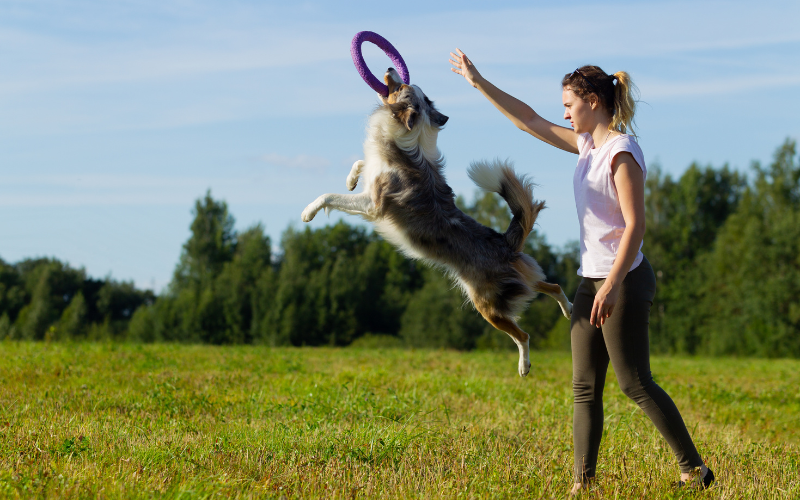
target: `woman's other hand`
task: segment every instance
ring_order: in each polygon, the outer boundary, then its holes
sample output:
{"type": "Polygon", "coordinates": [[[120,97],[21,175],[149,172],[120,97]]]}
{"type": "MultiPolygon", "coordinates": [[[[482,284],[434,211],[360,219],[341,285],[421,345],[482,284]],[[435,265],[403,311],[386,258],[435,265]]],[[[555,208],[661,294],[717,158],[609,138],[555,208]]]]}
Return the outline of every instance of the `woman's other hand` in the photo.
{"type": "Polygon", "coordinates": [[[477,81],[482,77],[471,61],[461,50],[457,48],[457,54],[452,52],[450,54],[450,62],[452,66],[451,71],[464,77],[471,86],[476,87],[477,85],[477,81]]]}
{"type": "Polygon", "coordinates": [[[596,293],[590,318],[590,324],[598,328],[602,326],[606,319],[610,317],[618,300],[620,291],[618,287],[613,287],[606,281],[596,293]]]}

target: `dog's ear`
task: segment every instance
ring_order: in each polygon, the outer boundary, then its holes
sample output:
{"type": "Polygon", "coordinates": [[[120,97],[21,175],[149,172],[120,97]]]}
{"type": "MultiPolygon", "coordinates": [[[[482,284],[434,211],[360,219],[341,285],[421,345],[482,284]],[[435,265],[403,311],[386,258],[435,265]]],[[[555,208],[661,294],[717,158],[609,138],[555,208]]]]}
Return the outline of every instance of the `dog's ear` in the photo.
{"type": "Polygon", "coordinates": [[[405,112],[401,116],[401,120],[410,132],[417,121],[418,113],[413,107],[409,106],[405,112]]]}
{"type": "Polygon", "coordinates": [[[440,127],[444,126],[449,119],[450,118],[439,112],[434,109],[432,109],[429,115],[431,122],[432,123],[437,126],[440,127]]]}
{"type": "Polygon", "coordinates": [[[405,125],[410,132],[417,121],[418,114],[417,110],[412,106],[405,102],[399,102],[401,103],[391,104],[390,107],[393,117],[405,125]]]}

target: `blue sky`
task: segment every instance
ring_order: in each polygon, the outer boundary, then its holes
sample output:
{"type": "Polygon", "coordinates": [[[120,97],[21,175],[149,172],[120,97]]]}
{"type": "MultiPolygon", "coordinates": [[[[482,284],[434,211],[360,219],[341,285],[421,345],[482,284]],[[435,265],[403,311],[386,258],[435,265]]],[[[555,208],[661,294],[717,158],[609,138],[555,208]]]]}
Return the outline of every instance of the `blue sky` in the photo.
{"type": "MultiPolygon", "coordinates": [[[[0,5],[0,257],[9,263],[34,256],[54,256],[99,277],[109,276],[159,290],[167,284],[188,234],[193,202],[210,188],[214,197],[226,200],[241,230],[261,221],[276,246],[287,226],[302,227],[299,215],[305,205],[324,192],[345,192],[344,182],[351,163],[360,157],[366,119],[377,100],[355,71],[349,53],[350,40],[361,29],[378,32],[394,44],[406,60],[411,77],[450,119],[439,139],[453,190],[471,197],[474,189],[465,172],[471,159],[508,157],[540,184],[535,194],[549,203],[537,227],[553,245],[562,245],[578,236],[571,182],[576,157],[548,146],[517,130],[470,86],[449,71],[448,52],[459,46],[490,81],[526,102],[551,121],[562,122],[560,78],[581,64],[595,63],[609,72],[627,70],[640,88],[643,102],[637,118],[646,162],[678,176],[692,161],[747,170],[753,160],[769,162],[776,147],[787,137],[800,138],[800,5],[797,1],[585,2],[331,2],[193,1],[147,0],[118,2],[3,0],[0,5]]],[[[390,63],[376,46],[363,45],[367,64],[379,75],[390,63]]],[[[316,217],[314,228],[339,219],[316,217]]]]}

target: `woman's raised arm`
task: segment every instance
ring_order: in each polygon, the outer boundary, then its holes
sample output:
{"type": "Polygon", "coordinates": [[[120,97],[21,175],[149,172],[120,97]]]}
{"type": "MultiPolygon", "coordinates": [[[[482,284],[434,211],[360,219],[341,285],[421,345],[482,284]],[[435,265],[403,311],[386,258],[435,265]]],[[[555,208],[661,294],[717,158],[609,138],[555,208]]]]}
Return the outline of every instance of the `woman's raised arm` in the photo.
{"type": "Polygon", "coordinates": [[[456,49],[457,53],[450,52],[451,69],[454,73],[464,76],[468,83],[479,90],[488,100],[520,129],[549,144],[566,151],[577,154],[577,134],[571,129],[559,126],[539,116],[530,106],[499,89],[482,77],[471,61],[460,49],[456,49]]]}

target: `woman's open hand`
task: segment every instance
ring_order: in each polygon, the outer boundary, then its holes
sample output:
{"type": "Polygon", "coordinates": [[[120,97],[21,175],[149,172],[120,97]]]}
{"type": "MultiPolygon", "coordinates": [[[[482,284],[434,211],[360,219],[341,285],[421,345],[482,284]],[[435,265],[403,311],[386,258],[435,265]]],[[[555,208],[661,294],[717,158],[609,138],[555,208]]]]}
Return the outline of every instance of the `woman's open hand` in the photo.
{"type": "Polygon", "coordinates": [[[619,287],[611,287],[607,280],[596,293],[590,318],[590,324],[598,328],[602,326],[607,318],[611,316],[619,297],[620,292],[619,287]]]}
{"type": "Polygon", "coordinates": [[[451,71],[464,77],[471,86],[476,87],[476,81],[482,77],[471,61],[461,50],[457,48],[457,54],[452,52],[450,54],[450,62],[452,66],[451,71]]]}

